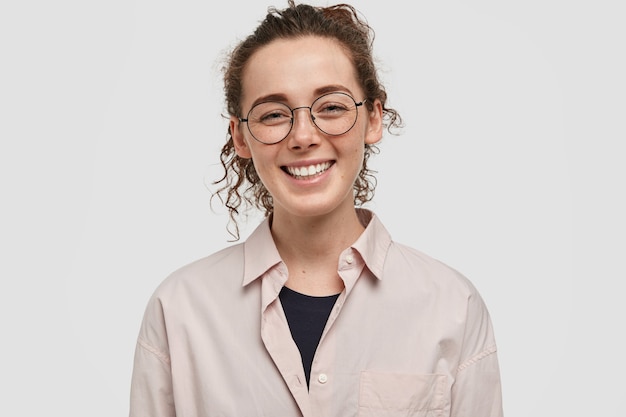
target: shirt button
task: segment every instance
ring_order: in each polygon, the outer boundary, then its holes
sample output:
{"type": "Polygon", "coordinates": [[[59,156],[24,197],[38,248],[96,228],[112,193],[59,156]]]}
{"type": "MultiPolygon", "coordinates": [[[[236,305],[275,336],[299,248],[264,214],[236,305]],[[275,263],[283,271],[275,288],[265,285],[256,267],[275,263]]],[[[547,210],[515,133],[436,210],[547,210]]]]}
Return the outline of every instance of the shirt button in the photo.
{"type": "Polygon", "coordinates": [[[348,255],[347,257],[346,255],[346,261],[348,264],[352,264],[354,260],[354,257],[352,255],[348,255]]]}
{"type": "Polygon", "coordinates": [[[318,382],[322,384],[325,384],[328,380],[328,376],[326,374],[322,373],[318,375],[318,382]]]}

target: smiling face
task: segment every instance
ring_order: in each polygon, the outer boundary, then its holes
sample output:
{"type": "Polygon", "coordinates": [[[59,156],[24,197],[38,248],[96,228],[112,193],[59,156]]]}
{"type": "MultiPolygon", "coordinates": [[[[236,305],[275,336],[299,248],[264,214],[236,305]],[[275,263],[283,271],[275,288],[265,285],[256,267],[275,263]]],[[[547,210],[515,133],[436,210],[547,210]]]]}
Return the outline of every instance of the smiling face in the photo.
{"type": "MultiPolygon", "coordinates": [[[[376,100],[371,111],[364,105],[357,108],[358,116],[354,127],[344,134],[336,136],[326,135],[313,124],[308,108],[295,109],[295,119],[289,135],[281,142],[271,145],[261,143],[254,139],[244,122],[240,122],[236,117],[231,117],[230,126],[237,155],[243,158],[252,158],[257,174],[272,197],[274,204],[274,217],[286,216],[307,217],[326,215],[354,209],[353,185],[362,167],[365,144],[377,143],[382,138],[382,105],[376,100]]],[[[358,103],[366,98],[356,78],[352,62],[339,44],[331,39],[316,37],[298,38],[276,40],[255,52],[247,63],[243,75],[243,94],[241,106],[245,115],[257,103],[270,100],[283,103],[292,108],[311,106],[314,100],[328,92],[340,92],[348,94],[358,103]]]]}

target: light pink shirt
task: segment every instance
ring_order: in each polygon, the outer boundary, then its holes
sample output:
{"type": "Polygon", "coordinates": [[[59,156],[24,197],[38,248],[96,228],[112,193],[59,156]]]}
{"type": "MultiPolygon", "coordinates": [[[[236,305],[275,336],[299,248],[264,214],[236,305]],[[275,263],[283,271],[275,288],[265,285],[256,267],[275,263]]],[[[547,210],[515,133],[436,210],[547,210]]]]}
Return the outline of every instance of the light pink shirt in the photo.
{"type": "Polygon", "coordinates": [[[470,282],[456,271],[414,249],[393,242],[381,222],[370,211],[358,210],[366,229],[354,244],[342,252],[338,262],[338,272],[345,286],[330,315],[314,358],[308,391],[299,351],[292,338],[278,295],[287,279],[287,270],[275,247],[266,219],[247,240],[186,266],[172,274],[157,289],[148,304],[138,337],[131,388],[130,417],[208,417],[212,416],[253,417],[349,417],[353,416],[502,417],[500,378],[493,332],[488,312],[480,296],[470,282]]]}

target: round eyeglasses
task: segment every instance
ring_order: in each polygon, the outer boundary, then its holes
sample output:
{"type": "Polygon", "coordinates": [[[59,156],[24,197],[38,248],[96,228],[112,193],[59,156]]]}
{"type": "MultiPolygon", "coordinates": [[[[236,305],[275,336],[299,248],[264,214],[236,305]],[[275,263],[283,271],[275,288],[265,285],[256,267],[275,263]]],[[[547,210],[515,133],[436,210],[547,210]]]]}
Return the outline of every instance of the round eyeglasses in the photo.
{"type": "Polygon", "coordinates": [[[246,118],[239,118],[240,122],[246,122],[250,133],[257,141],[266,144],[275,144],[280,142],[288,136],[293,126],[296,109],[308,109],[313,123],[319,130],[328,135],[337,136],[347,133],[356,123],[358,115],[357,108],[365,103],[366,99],[358,103],[348,94],[341,92],[333,92],[318,97],[309,107],[305,106],[291,108],[284,103],[271,101],[258,103],[251,108],[246,118]]]}

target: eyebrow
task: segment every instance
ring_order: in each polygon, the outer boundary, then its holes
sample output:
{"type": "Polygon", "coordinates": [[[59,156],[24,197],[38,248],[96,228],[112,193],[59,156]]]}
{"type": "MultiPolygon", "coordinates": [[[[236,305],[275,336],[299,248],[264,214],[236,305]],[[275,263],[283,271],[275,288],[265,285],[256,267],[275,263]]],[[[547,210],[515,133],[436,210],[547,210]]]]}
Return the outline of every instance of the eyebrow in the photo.
{"type": "Polygon", "coordinates": [[[338,85],[330,85],[322,87],[319,88],[315,90],[315,94],[319,96],[320,95],[322,95],[326,93],[337,92],[344,92],[349,94],[352,96],[353,94],[348,88],[342,85],[336,84],[338,85]]]}
{"type": "MultiPolygon", "coordinates": [[[[313,93],[317,97],[328,93],[337,92],[344,92],[352,96],[354,95],[348,88],[342,85],[338,84],[334,84],[332,85],[328,85],[316,88],[313,93]]],[[[282,102],[286,102],[289,100],[285,94],[277,93],[273,93],[263,96],[259,97],[252,102],[251,108],[260,103],[265,102],[273,101],[282,102]]]]}

